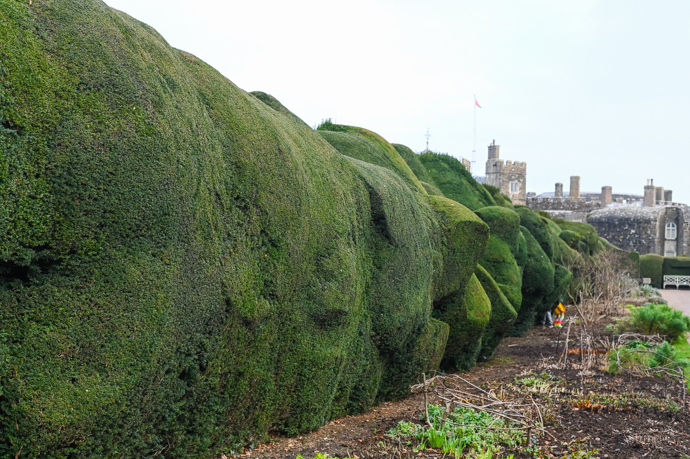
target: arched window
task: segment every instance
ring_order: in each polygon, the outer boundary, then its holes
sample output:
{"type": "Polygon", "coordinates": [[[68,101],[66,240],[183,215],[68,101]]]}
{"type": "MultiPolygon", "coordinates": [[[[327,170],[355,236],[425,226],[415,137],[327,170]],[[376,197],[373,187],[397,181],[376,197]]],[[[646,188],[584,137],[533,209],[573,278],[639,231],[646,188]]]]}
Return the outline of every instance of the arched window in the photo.
{"type": "Polygon", "coordinates": [[[677,228],[675,223],[671,222],[667,224],[666,223],[665,232],[665,238],[668,240],[675,240],[677,236],[677,228]]]}

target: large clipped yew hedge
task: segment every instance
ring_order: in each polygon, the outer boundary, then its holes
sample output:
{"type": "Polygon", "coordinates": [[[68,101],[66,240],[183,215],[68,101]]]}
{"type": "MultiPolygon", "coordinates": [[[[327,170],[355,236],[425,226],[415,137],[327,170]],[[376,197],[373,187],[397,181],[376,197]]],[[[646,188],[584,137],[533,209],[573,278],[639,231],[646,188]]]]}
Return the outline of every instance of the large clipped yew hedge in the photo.
{"type": "Polygon", "coordinates": [[[219,457],[265,439],[271,430],[293,435],[315,429],[334,417],[366,410],[379,401],[403,396],[425,371],[468,369],[491,354],[509,328],[525,330],[571,279],[555,255],[573,252],[550,223],[476,182],[456,158],[427,152],[420,156],[365,129],[324,122],[316,132],[269,94],[245,92],[196,57],[170,47],[156,31],[97,0],[0,1],[0,457],[219,457]]]}
{"type": "Polygon", "coordinates": [[[95,0],[58,0],[32,3],[0,0],[0,363],[0,457],[35,457],[215,457],[264,438],[270,429],[293,434],[318,427],[334,416],[365,410],[378,400],[400,396],[425,372],[437,369],[442,359],[450,327],[431,316],[442,271],[471,274],[487,237],[486,225],[468,211],[481,237],[474,243],[474,230],[444,232],[422,186],[393,147],[369,131],[351,129],[362,161],[347,158],[272,97],[262,93],[247,94],[192,55],[171,48],[153,29],[95,0]]]}

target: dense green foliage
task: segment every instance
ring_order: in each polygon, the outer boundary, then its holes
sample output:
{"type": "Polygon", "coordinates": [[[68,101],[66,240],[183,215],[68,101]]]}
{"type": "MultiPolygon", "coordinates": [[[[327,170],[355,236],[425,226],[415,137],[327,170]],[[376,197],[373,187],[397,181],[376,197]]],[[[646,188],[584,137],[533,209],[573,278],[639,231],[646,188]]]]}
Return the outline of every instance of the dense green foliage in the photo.
{"type": "Polygon", "coordinates": [[[384,139],[372,132],[365,129],[351,126],[338,125],[328,122],[324,122],[318,128],[318,133],[341,153],[359,160],[386,168],[397,173],[411,188],[426,194],[426,192],[416,176],[405,161],[394,147],[384,139]]]}
{"type": "Polygon", "coordinates": [[[444,196],[460,203],[474,211],[487,206],[495,206],[496,203],[488,191],[472,177],[459,160],[449,155],[430,152],[426,152],[419,155],[419,159],[424,167],[428,172],[432,179],[434,184],[442,191],[444,196]]]}
{"type": "Polygon", "coordinates": [[[539,311],[544,311],[549,305],[544,305],[545,300],[554,290],[554,283],[555,267],[538,242],[526,228],[520,227],[526,242],[527,252],[527,258],[523,269],[522,288],[523,300],[514,325],[510,332],[513,335],[520,335],[526,332],[534,323],[539,311]]]}
{"type": "Polygon", "coordinates": [[[475,213],[489,225],[491,232],[487,247],[479,262],[492,276],[515,310],[519,310],[522,302],[522,273],[514,256],[518,253],[518,236],[520,232],[520,217],[514,212],[506,208],[493,206],[482,208],[475,213]]]}
{"type": "Polygon", "coordinates": [[[690,258],[682,257],[665,257],[663,263],[663,267],[662,267],[664,275],[690,275],[690,258]]]}
{"type": "MultiPolygon", "coordinates": [[[[270,428],[292,433],[316,428],[334,415],[367,409],[376,399],[400,395],[423,373],[439,366],[449,326],[431,318],[434,266],[444,266],[439,227],[422,188],[393,148],[373,134],[359,131],[358,137],[390,153],[389,169],[346,159],[269,95],[245,93],[195,57],[173,49],[150,28],[94,0],[41,2],[28,9],[24,2],[1,0],[0,194],[3,204],[0,219],[0,386],[0,455],[97,456],[145,456],[163,452],[168,457],[207,456],[236,449],[249,439],[260,440],[270,428]]],[[[460,269],[472,275],[473,265],[460,269]]]]}
{"type": "Polygon", "coordinates": [[[491,276],[481,265],[477,265],[475,273],[485,292],[491,303],[491,313],[489,322],[482,336],[481,348],[478,356],[478,360],[486,360],[492,356],[496,348],[504,336],[517,318],[517,314],[514,307],[504,294],[499,286],[491,276]]]}
{"type": "Polygon", "coordinates": [[[563,231],[569,231],[567,238],[572,240],[569,242],[561,232],[561,238],[565,240],[571,248],[572,248],[588,255],[592,255],[601,249],[601,245],[599,241],[600,239],[596,230],[593,226],[585,223],[567,221],[560,219],[556,219],[555,222],[563,231]],[[574,246],[571,234],[573,233],[579,236],[578,241],[584,244],[581,248],[581,250],[574,246]]]}
{"type": "Polygon", "coordinates": [[[456,292],[462,291],[473,274],[476,265],[486,247],[489,236],[489,228],[479,217],[464,206],[452,200],[438,196],[429,196],[430,203],[437,215],[439,225],[436,229],[437,234],[436,238],[442,242],[441,247],[442,263],[435,271],[433,284],[434,288],[432,296],[434,301],[438,301],[456,292]]]}
{"type": "Polygon", "coordinates": [[[647,278],[651,279],[651,285],[656,288],[663,288],[663,271],[664,257],[656,254],[646,254],[640,256],[640,276],[643,278],[647,278]]]}
{"type": "Polygon", "coordinates": [[[512,209],[513,205],[510,198],[504,194],[502,194],[498,188],[492,185],[484,184],[483,186],[492,197],[498,206],[507,207],[512,209]]]}
{"type": "Polygon", "coordinates": [[[683,315],[681,311],[673,308],[665,304],[650,304],[645,306],[635,307],[629,307],[631,314],[615,324],[615,333],[630,332],[640,333],[648,335],[658,334],[670,342],[675,342],[685,333],[690,331],[690,317],[683,315]]]}
{"type": "Polygon", "coordinates": [[[408,147],[400,144],[392,144],[395,149],[409,166],[412,171],[420,181],[435,187],[435,184],[431,176],[420,161],[419,156],[408,147]]]}
{"type": "Polygon", "coordinates": [[[533,237],[538,243],[548,258],[553,261],[554,259],[554,234],[549,231],[549,227],[547,219],[541,217],[529,208],[522,206],[515,206],[515,211],[520,217],[520,223],[533,237]]]}
{"type": "Polygon", "coordinates": [[[451,295],[435,303],[433,312],[434,317],[450,325],[447,347],[441,363],[442,368],[449,371],[467,371],[476,364],[481,347],[482,335],[490,320],[491,310],[491,301],[474,273],[463,291],[451,295]]]}
{"type": "Polygon", "coordinates": [[[488,358],[520,308],[524,327],[568,279],[554,258],[553,240],[562,241],[543,218],[518,207],[515,214],[504,196],[477,183],[455,158],[433,153],[417,155],[364,129],[324,122],[315,132],[268,93],[246,93],[192,55],[171,48],[153,29],[95,0],[56,0],[34,3],[0,0],[0,329],[0,456],[59,457],[216,457],[265,438],[270,429],[292,434],[317,428],[332,417],[365,410],[378,401],[402,396],[424,371],[469,369],[480,355],[488,358]]]}
{"type": "Polygon", "coordinates": [[[443,193],[434,185],[421,181],[423,182],[420,182],[424,188],[426,190],[427,194],[435,196],[443,196],[443,193]]]}
{"type": "Polygon", "coordinates": [[[432,448],[457,458],[462,457],[477,457],[490,458],[504,447],[514,447],[525,442],[526,436],[517,423],[509,422],[504,418],[485,411],[480,411],[465,407],[457,406],[451,410],[438,405],[429,404],[427,409],[431,426],[427,427],[407,421],[402,421],[393,429],[389,430],[386,434],[395,439],[410,440],[414,438],[420,444],[415,447],[415,451],[432,448]],[[463,454],[466,450],[467,456],[463,454]]]}

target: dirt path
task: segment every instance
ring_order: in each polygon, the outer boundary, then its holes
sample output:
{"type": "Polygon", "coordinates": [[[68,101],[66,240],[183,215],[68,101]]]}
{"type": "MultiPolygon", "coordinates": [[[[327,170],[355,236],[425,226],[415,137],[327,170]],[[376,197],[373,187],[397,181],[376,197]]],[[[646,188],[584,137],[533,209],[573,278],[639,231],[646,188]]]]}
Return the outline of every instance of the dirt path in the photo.
{"type": "Polygon", "coordinates": [[[668,289],[661,289],[659,290],[663,298],[667,301],[669,305],[682,311],[685,315],[690,316],[690,289],[674,289],[670,288],[668,289]]]}

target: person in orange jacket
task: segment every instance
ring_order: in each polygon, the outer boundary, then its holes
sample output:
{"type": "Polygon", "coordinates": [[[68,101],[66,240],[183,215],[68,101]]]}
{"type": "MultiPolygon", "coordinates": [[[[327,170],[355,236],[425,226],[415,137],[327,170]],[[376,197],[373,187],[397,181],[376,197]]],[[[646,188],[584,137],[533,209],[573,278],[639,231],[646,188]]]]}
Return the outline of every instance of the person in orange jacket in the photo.
{"type": "Polygon", "coordinates": [[[555,308],[554,311],[555,318],[554,323],[554,327],[558,328],[562,328],[562,323],[564,318],[564,314],[566,310],[566,309],[563,303],[563,299],[561,298],[555,308]]]}

